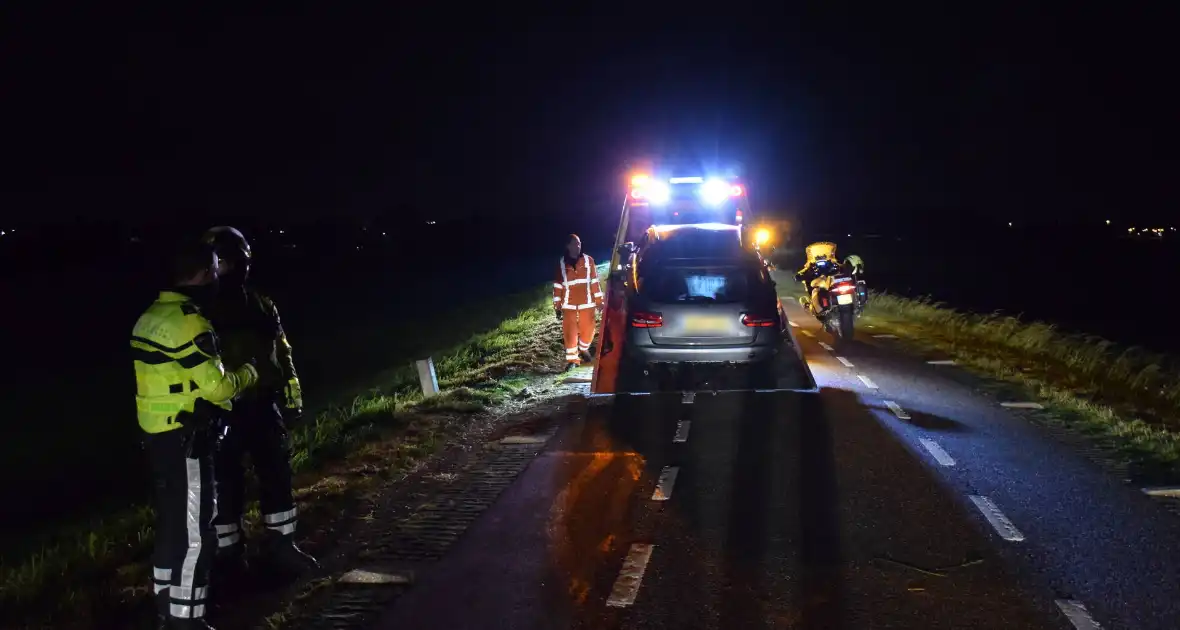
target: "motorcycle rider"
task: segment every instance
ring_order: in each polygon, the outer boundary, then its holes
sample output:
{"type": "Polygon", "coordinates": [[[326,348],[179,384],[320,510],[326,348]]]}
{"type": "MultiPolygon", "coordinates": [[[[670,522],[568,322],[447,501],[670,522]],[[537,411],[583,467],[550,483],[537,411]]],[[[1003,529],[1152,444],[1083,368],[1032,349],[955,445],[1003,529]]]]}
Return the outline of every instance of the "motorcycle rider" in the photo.
{"type": "Polygon", "coordinates": [[[842,266],[836,257],[836,244],[829,242],[816,242],[805,247],[806,263],[795,275],[796,281],[803,283],[807,297],[802,300],[804,307],[811,310],[816,297],[817,287],[813,286],[815,281],[820,278],[833,275],[839,272],[842,266]]]}
{"type": "Polygon", "coordinates": [[[854,277],[858,282],[858,293],[862,301],[867,300],[867,293],[863,286],[863,280],[864,262],[858,255],[850,254],[842,264],[836,256],[837,245],[830,242],[817,242],[810,245],[805,249],[807,260],[803,268],[798,271],[795,276],[796,281],[803,283],[807,297],[800,301],[804,307],[810,309],[814,303],[818,287],[813,285],[816,280],[823,277],[832,276],[843,273],[854,277]]]}
{"type": "Polygon", "coordinates": [[[247,284],[252,256],[251,248],[241,232],[232,227],[220,226],[206,232],[205,241],[214,247],[222,263],[221,288],[209,314],[222,339],[223,355],[228,369],[251,361],[267,364],[282,375],[274,387],[242,395],[228,416],[229,432],[218,454],[217,466],[219,486],[218,512],[215,524],[218,537],[217,566],[228,573],[244,569],[244,530],[242,525],[245,480],[242,458],[248,452],[259,482],[260,512],[266,531],[261,546],[261,557],[267,567],[285,577],[294,577],[319,566],[317,560],[300,549],[293,541],[298,512],[293,498],[289,440],[287,425],[298,421],[302,415],[301,387],[293,365],[291,350],[274,303],[247,284]]]}

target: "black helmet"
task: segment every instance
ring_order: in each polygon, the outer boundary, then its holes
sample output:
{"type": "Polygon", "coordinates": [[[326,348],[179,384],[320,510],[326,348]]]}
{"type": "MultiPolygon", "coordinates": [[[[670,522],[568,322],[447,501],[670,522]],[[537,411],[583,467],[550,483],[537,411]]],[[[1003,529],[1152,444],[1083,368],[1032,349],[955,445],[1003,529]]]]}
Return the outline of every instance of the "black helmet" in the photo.
{"type": "Polygon", "coordinates": [[[228,226],[220,226],[209,229],[204,236],[203,241],[213,246],[219,258],[227,261],[249,263],[252,253],[249,243],[241,232],[235,228],[228,226]]]}

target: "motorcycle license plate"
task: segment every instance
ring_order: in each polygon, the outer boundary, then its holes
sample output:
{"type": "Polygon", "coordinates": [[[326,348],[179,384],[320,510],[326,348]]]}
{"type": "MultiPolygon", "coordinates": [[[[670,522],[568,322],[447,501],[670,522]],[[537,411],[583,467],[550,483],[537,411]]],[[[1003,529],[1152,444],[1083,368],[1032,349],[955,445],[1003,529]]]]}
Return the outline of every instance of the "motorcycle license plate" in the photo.
{"type": "Polygon", "coordinates": [[[853,296],[850,294],[841,294],[837,296],[837,304],[842,305],[851,305],[853,302],[853,296]]]}

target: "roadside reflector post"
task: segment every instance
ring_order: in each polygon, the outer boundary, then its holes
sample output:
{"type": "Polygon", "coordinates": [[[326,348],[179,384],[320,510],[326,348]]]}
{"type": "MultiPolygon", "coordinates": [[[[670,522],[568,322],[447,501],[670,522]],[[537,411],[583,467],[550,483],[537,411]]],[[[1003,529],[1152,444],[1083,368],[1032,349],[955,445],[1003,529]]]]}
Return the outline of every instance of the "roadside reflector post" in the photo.
{"type": "Polygon", "coordinates": [[[423,397],[428,398],[438,394],[439,392],[437,377],[432,358],[429,357],[425,359],[416,361],[416,367],[422,389],[423,397]]]}

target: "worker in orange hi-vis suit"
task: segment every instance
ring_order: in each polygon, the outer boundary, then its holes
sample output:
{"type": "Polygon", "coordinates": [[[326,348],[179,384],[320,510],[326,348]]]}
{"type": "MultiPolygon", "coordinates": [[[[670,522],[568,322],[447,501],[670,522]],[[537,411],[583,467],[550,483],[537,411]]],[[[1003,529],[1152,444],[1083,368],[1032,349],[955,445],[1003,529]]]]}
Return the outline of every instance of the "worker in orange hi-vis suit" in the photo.
{"type": "Polygon", "coordinates": [[[553,302],[557,319],[562,322],[567,370],[580,365],[583,360],[590,361],[589,348],[593,340],[596,324],[595,313],[604,305],[604,297],[597,274],[594,260],[582,252],[581,239],[575,234],[571,234],[567,242],[565,254],[560,261],[554,281],[553,302]]]}

